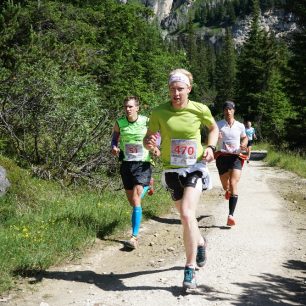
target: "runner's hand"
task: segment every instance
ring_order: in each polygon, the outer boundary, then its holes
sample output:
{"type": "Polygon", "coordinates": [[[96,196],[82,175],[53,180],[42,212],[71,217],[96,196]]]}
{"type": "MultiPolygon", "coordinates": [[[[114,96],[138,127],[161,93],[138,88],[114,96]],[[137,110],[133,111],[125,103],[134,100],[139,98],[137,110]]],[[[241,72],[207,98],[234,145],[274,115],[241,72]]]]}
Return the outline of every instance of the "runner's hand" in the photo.
{"type": "Polygon", "coordinates": [[[120,149],[118,148],[119,147],[113,146],[112,150],[112,154],[115,156],[119,156],[120,149]]]}
{"type": "Polygon", "coordinates": [[[248,149],[246,145],[241,144],[240,147],[241,151],[244,151],[248,152],[248,149]]]}
{"type": "Polygon", "coordinates": [[[146,149],[148,149],[150,151],[154,151],[157,146],[157,136],[154,134],[150,135],[149,135],[145,137],[145,145],[146,149]]]}
{"type": "Polygon", "coordinates": [[[213,161],[214,159],[214,154],[213,150],[209,147],[205,149],[202,159],[207,162],[208,162],[208,163],[213,161]]]}
{"type": "Polygon", "coordinates": [[[155,148],[151,150],[152,154],[157,157],[159,157],[161,153],[158,147],[155,147],[155,148]]]}

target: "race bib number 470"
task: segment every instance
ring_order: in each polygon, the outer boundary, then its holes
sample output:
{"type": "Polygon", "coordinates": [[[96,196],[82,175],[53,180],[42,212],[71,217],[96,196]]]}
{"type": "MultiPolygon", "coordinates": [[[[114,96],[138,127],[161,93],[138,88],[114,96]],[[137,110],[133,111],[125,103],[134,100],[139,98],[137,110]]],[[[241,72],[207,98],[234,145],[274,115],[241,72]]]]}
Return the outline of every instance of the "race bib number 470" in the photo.
{"type": "Polygon", "coordinates": [[[189,166],[195,164],[197,160],[197,145],[195,140],[176,139],[172,139],[171,142],[171,165],[178,166],[189,166]]]}

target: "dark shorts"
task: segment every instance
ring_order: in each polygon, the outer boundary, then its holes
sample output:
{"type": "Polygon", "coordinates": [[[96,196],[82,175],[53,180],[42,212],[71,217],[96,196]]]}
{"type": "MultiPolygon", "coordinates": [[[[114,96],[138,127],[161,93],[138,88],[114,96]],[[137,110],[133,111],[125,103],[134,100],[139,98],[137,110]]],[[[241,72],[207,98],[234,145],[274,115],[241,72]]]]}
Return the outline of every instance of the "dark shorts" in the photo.
{"type": "Polygon", "coordinates": [[[224,174],[230,170],[236,169],[238,170],[242,170],[243,162],[237,155],[220,155],[216,160],[216,165],[220,176],[224,174]]]}
{"type": "Polygon", "coordinates": [[[248,147],[253,145],[253,140],[248,140],[247,147],[248,147]]]}
{"type": "Polygon", "coordinates": [[[149,162],[132,162],[134,161],[130,162],[123,161],[121,164],[120,168],[120,172],[122,180],[124,187],[125,190],[132,190],[135,185],[149,186],[147,185],[149,185],[152,173],[151,163],[149,162]]]}
{"type": "MultiPolygon", "coordinates": [[[[186,177],[182,176],[175,172],[166,172],[164,177],[167,188],[170,191],[172,199],[175,201],[181,200],[183,196],[185,187],[196,187],[198,179],[201,179],[202,175],[202,172],[198,171],[194,171],[196,172],[188,173],[186,177]]],[[[202,187],[202,181],[201,183],[201,189],[202,187]]]]}

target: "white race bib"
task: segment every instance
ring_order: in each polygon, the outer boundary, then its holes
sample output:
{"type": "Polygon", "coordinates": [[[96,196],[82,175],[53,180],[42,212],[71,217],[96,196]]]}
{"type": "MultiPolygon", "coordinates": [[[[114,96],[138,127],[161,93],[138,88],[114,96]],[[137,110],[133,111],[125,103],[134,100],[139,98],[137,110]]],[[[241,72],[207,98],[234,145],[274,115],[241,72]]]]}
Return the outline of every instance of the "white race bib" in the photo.
{"type": "Polygon", "coordinates": [[[240,153],[240,146],[237,147],[237,142],[235,141],[226,141],[228,142],[223,142],[221,152],[234,153],[240,153]]]}
{"type": "Polygon", "coordinates": [[[133,144],[127,143],[129,144],[125,144],[125,160],[128,161],[141,161],[143,156],[143,145],[141,144],[133,144]]]}
{"type": "Polygon", "coordinates": [[[171,165],[178,166],[187,166],[194,165],[197,161],[197,144],[195,140],[176,139],[172,139],[171,142],[171,159],[170,161],[171,165]]]}

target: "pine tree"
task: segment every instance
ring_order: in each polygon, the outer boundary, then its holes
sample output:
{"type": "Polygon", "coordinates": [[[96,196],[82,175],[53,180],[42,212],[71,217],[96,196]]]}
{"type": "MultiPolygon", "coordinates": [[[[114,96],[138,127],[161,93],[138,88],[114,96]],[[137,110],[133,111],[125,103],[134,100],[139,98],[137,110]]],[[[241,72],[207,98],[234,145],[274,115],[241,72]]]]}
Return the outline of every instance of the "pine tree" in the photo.
{"type": "Polygon", "coordinates": [[[248,39],[242,49],[239,59],[238,72],[237,76],[238,84],[238,105],[239,111],[245,118],[256,122],[257,127],[260,133],[269,140],[280,145],[285,143],[285,124],[293,115],[292,109],[284,89],[284,80],[283,71],[286,66],[287,60],[286,53],[281,49],[282,45],[278,43],[273,34],[261,30],[259,24],[259,2],[254,0],[253,18],[251,28],[248,39]]]}
{"type": "Polygon", "coordinates": [[[230,29],[228,28],[226,31],[225,41],[221,53],[217,56],[216,69],[216,87],[217,93],[216,102],[215,106],[217,110],[220,110],[222,105],[225,100],[230,99],[234,99],[236,78],[236,56],[233,42],[230,29]]]}
{"type": "Polygon", "coordinates": [[[200,17],[201,23],[200,21],[201,26],[203,26],[207,24],[208,14],[207,10],[208,12],[207,6],[203,5],[201,8],[201,13],[200,17]]]}
{"type": "Polygon", "coordinates": [[[265,74],[267,69],[265,59],[266,49],[263,31],[259,28],[259,20],[260,12],[258,0],[254,0],[253,17],[250,31],[248,37],[241,50],[241,52],[238,58],[238,70],[237,74],[238,88],[237,92],[238,96],[238,103],[240,112],[249,117],[253,120],[258,111],[258,104],[259,102],[256,97],[257,93],[265,89],[265,80],[266,82],[265,74]]]}
{"type": "Polygon", "coordinates": [[[234,8],[234,4],[231,2],[226,2],[227,6],[228,22],[231,26],[232,25],[235,23],[237,18],[236,17],[235,9],[234,8]]]}
{"type": "Polygon", "coordinates": [[[290,93],[291,100],[297,113],[297,117],[291,121],[288,127],[288,133],[287,138],[289,139],[292,148],[306,148],[306,143],[306,70],[305,66],[306,60],[306,5],[305,0],[298,0],[290,2],[289,7],[298,19],[299,31],[294,35],[291,47],[292,56],[289,62],[290,72],[289,77],[290,81],[288,84],[288,89],[290,93]]]}
{"type": "Polygon", "coordinates": [[[191,66],[195,66],[196,65],[197,47],[196,36],[194,28],[194,25],[191,17],[189,17],[189,19],[186,30],[187,34],[187,41],[186,45],[187,57],[189,61],[191,66]]]}
{"type": "Polygon", "coordinates": [[[190,69],[193,74],[194,78],[194,88],[191,97],[198,101],[207,101],[207,94],[209,86],[209,73],[208,68],[209,64],[208,57],[208,47],[204,40],[198,39],[196,52],[193,57],[192,64],[190,69]]]}
{"type": "Polygon", "coordinates": [[[293,115],[292,111],[292,107],[288,97],[285,93],[284,87],[281,74],[277,68],[273,67],[268,80],[266,90],[258,95],[260,101],[258,107],[258,114],[257,119],[258,133],[260,137],[268,140],[269,142],[276,143],[283,146],[286,144],[284,140],[286,133],[286,129],[288,121],[293,115]]]}

